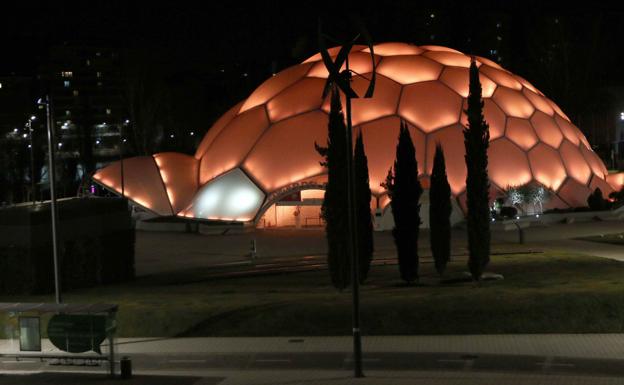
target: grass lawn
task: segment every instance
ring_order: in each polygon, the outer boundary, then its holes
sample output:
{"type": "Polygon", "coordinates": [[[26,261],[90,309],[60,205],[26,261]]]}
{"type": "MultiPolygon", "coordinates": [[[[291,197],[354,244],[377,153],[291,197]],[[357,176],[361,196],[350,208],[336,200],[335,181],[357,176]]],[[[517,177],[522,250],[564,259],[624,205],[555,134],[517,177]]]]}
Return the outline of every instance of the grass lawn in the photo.
{"type": "MultiPolygon", "coordinates": [[[[472,283],[459,283],[440,286],[430,263],[421,264],[423,280],[420,286],[404,287],[398,279],[398,266],[373,266],[368,283],[362,287],[362,333],[372,335],[429,334],[624,332],[624,263],[598,258],[559,253],[501,255],[492,257],[490,271],[504,275],[504,281],[489,281],[476,288],[472,283]]],[[[66,302],[110,302],[120,304],[119,323],[119,336],[231,336],[344,335],[350,333],[350,292],[336,292],[330,285],[327,270],[281,275],[223,279],[183,284],[167,275],[141,279],[131,284],[110,286],[65,293],[66,302]]],[[[1,301],[52,301],[53,297],[2,297],[1,301]]],[[[466,270],[464,259],[450,264],[449,275],[458,274],[466,270]]]]}
{"type": "Polygon", "coordinates": [[[624,245],[624,232],[619,234],[609,234],[596,236],[582,237],[577,239],[588,241],[618,245],[624,245]]]}

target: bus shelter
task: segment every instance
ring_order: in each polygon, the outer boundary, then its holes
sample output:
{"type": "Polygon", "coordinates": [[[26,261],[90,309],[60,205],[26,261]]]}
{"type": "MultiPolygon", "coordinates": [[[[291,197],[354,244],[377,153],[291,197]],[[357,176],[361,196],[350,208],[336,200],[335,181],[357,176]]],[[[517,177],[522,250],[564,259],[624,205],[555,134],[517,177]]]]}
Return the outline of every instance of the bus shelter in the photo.
{"type": "Polygon", "coordinates": [[[3,321],[5,342],[0,349],[0,355],[4,357],[11,357],[17,360],[24,358],[36,358],[42,360],[54,360],[58,362],[67,364],[79,361],[86,362],[107,362],[111,377],[115,375],[115,356],[114,341],[116,329],[116,316],[119,306],[115,304],[29,303],[0,303],[0,313],[3,321]]]}

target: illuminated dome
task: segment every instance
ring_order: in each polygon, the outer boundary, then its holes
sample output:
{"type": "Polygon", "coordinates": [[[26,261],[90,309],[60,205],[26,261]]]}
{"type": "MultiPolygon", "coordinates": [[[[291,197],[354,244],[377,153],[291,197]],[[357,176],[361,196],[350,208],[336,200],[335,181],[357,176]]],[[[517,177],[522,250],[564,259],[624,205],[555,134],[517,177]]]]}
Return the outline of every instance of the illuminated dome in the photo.
{"type": "MultiPolygon", "coordinates": [[[[175,153],[164,153],[124,160],[125,192],[130,199],[160,215],[179,215],[197,218],[249,221],[258,220],[269,207],[293,192],[322,189],[327,176],[313,143],[326,143],[329,101],[320,97],[328,74],[318,54],[299,64],[286,69],[265,81],[244,100],[230,109],[209,129],[193,157],[175,153]]],[[[462,129],[467,123],[465,112],[468,85],[470,57],[453,49],[437,46],[417,46],[400,43],[382,43],[374,47],[377,76],[375,95],[370,99],[353,100],[353,123],[355,130],[362,130],[369,165],[371,190],[375,196],[372,208],[384,208],[388,201],[381,184],[393,162],[401,117],[407,121],[416,147],[416,154],[423,185],[427,187],[436,143],[441,143],[445,151],[449,184],[460,206],[464,205],[466,172],[462,129]]],[[[476,57],[483,91],[485,119],[490,125],[489,172],[493,198],[508,187],[534,182],[544,185],[556,193],[549,202],[549,207],[585,206],[589,192],[598,186],[606,194],[622,184],[615,176],[607,178],[607,170],[584,136],[559,107],[523,78],[513,74],[488,59],[476,57]]],[[[361,94],[368,84],[366,79],[373,68],[367,47],[355,46],[349,56],[350,68],[362,76],[354,77],[353,86],[361,94]]],[[[94,179],[115,191],[121,191],[120,166],[118,162],[96,172],[94,179]]],[[[329,54],[338,53],[335,47],[329,54]]]]}

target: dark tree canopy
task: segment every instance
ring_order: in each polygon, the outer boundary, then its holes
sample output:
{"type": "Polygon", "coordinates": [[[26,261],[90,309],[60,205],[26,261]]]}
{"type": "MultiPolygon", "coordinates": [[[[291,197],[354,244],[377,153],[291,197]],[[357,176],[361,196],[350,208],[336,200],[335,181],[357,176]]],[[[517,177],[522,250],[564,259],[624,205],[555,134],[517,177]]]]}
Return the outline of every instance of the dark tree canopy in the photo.
{"type": "Polygon", "coordinates": [[[359,278],[360,282],[364,282],[368,275],[373,254],[374,247],[373,238],[373,225],[371,211],[370,207],[371,195],[369,180],[368,164],[363,141],[362,132],[359,130],[356,140],[354,155],[354,165],[356,214],[357,222],[356,224],[358,247],[359,278]]]}
{"type": "Polygon", "coordinates": [[[442,275],[450,259],[451,245],[451,229],[450,216],[452,211],[451,200],[451,191],[446,172],[444,153],[441,144],[437,143],[435,152],[430,184],[429,197],[430,204],[429,209],[430,233],[430,240],[431,248],[436,270],[438,274],[442,275]]]}
{"type": "Polygon", "coordinates": [[[467,170],[466,186],[467,194],[467,222],[469,257],[468,266],[474,280],[479,281],[485,268],[489,264],[490,246],[490,220],[489,197],[488,160],[487,152],[489,144],[489,126],[484,119],[483,112],[482,90],[479,78],[479,71],[473,58],[470,69],[468,105],[466,112],[468,119],[468,126],[464,129],[465,151],[466,149],[465,159],[467,170]]]}
{"type": "Polygon", "coordinates": [[[402,120],[396,151],[394,167],[390,169],[385,182],[382,186],[387,189],[391,202],[391,206],[395,224],[393,235],[397,251],[400,272],[401,278],[409,284],[418,280],[419,272],[418,239],[420,222],[420,205],[419,200],[422,193],[422,188],[418,179],[418,168],[416,158],[415,149],[406,123],[402,120]]]}
{"type": "Polygon", "coordinates": [[[328,266],[332,283],[339,291],[348,287],[350,283],[350,263],[348,249],[348,210],[347,187],[347,152],[346,129],[338,88],[333,87],[331,93],[331,106],[329,115],[327,147],[322,147],[315,143],[316,149],[324,159],[321,163],[328,171],[328,179],[321,214],[326,223],[326,234],[328,245],[328,266]]]}

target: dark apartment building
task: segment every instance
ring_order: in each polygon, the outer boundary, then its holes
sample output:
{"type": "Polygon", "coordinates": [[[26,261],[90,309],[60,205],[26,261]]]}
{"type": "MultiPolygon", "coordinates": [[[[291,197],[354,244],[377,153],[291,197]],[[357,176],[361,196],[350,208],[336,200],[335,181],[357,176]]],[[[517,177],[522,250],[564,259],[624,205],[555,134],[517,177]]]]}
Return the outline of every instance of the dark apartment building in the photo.
{"type": "Polygon", "coordinates": [[[95,45],[64,44],[51,47],[47,65],[41,72],[43,83],[48,82],[54,114],[54,123],[57,136],[59,158],[70,164],[70,168],[76,168],[76,178],[81,178],[84,173],[92,172],[101,164],[119,157],[121,142],[120,130],[128,123],[123,101],[124,87],[120,54],[117,50],[108,47],[95,45]]]}

